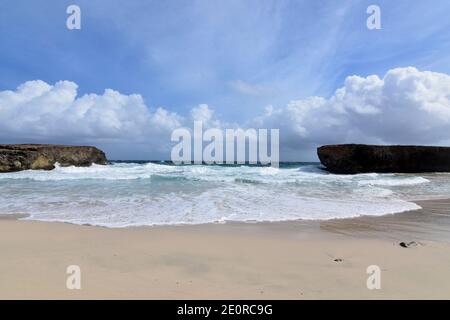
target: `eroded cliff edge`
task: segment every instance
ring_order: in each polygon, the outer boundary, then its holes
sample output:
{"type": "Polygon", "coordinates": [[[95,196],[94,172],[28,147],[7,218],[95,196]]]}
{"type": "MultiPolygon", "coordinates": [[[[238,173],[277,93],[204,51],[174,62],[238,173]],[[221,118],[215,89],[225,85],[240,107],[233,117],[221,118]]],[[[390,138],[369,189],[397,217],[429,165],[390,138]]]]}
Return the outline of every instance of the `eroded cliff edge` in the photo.
{"type": "Polygon", "coordinates": [[[104,152],[95,147],[89,146],[71,146],[59,145],[37,144],[0,144],[0,172],[11,172],[31,169],[36,170],[51,170],[55,168],[55,163],[58,163],[62,166],[89,166],[93,164],[99,164],[104,165],[108,163],[104,152]]]}
{"type": "Polygon", "coordinates": [[[450,147],[422,146],[382,145],[346,144],[338,145],[327,145],[317,148],[317,154],[322,164],[332,173],[345,174],[368,173],[372,172],[381,173],[410,173],[433,172],[450,172],[450,147]]]}

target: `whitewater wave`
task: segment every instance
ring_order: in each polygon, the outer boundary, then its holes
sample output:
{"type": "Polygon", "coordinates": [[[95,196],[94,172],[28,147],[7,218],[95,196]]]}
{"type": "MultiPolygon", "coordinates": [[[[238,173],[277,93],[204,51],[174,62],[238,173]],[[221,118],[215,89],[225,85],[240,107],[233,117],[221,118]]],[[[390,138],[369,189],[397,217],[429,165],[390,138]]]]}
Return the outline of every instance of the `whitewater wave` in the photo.
{"type": "Polygon", "coordinates": [[[381,178],[383,179],[369,180],[364,180],[357,182],[361,185],[383,186],[407,186],[425,183],[431,182],[429,180],[422,177],[407,177],[405,178],[387,179],[381,178]]]}
{"type": "Polygon", "coordinates": [[[62,167],[57,163],[54,170],[49,171],[43,170],[28,170],[11,173],[7,173],[0,175],[0,179],[26,179],[38,181],[50,181],[73,180],[123,180],[146,179],[151,178],[152,175],[166,173],[172,173],[182,172],[176,168],[178,167],[159,164],[149,163],[143,165],[131,163],[121,164],[112,164],[107,166],[94,164],[89,167],[73,167],[75,166],[62,167]]]}
{"type": "Polygon", "coordinates": [[[97,225],[111,227],[175,224],[194,224],[229,221],[273,221],[348,218],[363,215],[382,215],[420,209],[418,205],[409,199],[432,197],[450,193],[450,177],[443,175],[428,175],[424,177],[417,175],[376,174],[338,175],[330,174],[317,165],[291,165],[279,168],[250,166],[219,166],[191,165],[177,166],[161,163],[114,163],[106,166],[96,165],[89,167],[62,167],[58,165],[51,171],[24,171],[0,175],[0,213],[26,213],[30,215],[27,219],[97,225]]]}
{"type": "Polygon", "coordinates": [[[80,199],[79,201],[47,203],[43,206],[34,204],[30,211],[34,212],[27,219],[47,221],[60,221],[78,224],[88,224],[109,227],[119,227],[153,225],[193,224],[215,223],[229,221],[249,222],[303,220],[322,220],[357,217],[363,214],[376,216],[420,209],[415,203],[400,200],[386,199],[382,201],[378,199],[323,199],[307,197],[292,193],[279,193],[274,190],[268,190],[241,185],[237,185],[229,188],[208,190],[190,195],[174,192],[150,198],[143,195],[132,195],[128,197],[105,198],[101,197],[80,199]],[[60,209],[64,203],[64,210],[60,209]]]}

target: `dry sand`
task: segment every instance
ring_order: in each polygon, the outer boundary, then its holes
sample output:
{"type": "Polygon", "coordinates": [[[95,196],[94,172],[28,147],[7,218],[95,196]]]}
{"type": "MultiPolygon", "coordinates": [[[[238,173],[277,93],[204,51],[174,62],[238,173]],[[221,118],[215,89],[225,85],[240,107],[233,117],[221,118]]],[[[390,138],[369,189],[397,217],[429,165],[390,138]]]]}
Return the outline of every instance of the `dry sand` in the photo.
{"type": "Polygon", "coordinates": [[[403,214],[374,218],[369,217],[321,222],[298,222],[243,224],[232,223],[212,225],[112,229],[56,223],[0,219],[0,298],[37,299],[41,298],[98,299],[149,299],[211,299],[215,298],[236,299],[279,299],[363,299],[450,298],[450,219],[448,211],[450,200],[422,202],[423,210],[403,214]],[[66,268],[70,265],[80,265],[82,290],[67,290],[66,285],[66,268]],[[366,268],[370,265],[378,265],[381,269],[381,290],[368,290],[366,268]],[[399,247],[399,241],[415,241],[420,245],[410,248],[399,247]]]}

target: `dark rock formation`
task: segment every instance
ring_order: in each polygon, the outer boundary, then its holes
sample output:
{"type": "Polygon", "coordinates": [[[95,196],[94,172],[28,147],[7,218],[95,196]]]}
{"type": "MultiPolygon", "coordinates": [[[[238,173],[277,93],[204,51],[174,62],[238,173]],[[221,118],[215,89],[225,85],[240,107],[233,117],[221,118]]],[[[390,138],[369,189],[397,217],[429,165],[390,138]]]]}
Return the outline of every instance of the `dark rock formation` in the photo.
{"type": "Polygon", "coordinates": [[[384,173],[408,173],[431,172],[450,172],[450,147],[416,146],[386,146],[351,144],[343,144],[341,145],[328,145],[317,148],[317,152],[321,162],[331,173],[346,174],[367,173],[371,172],[384,173]]]}
{"type": "Polygon", "coordinates": [[[86,146],[43,145],[35,144],[21,144],[17,145],[0,145],[0,172],[11,172],[32,169],[53,170],[57,161],[62,166],[89,166],[94,163],[97,164],[106,164],[107,160],[104,152],[94,147],[86,146]]]}

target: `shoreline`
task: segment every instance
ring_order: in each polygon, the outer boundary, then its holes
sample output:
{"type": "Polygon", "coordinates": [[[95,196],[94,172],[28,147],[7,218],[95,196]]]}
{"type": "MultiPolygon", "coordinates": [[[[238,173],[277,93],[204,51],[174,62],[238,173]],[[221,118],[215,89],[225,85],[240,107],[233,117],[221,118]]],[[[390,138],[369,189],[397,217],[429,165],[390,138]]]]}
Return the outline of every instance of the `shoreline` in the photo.
{"type": "Polygon", "coordinates": [[[67,225],[73,226],[117,230],[115,229],[136,230],[145,229],[149,230],[170,229],[189,229],[198,230],[204,228],[210,228],[214,229],[229,228],[246,230],[251,229],[263,231],[270,231],[290,229],[295,229],[309,236],[314,236],[318,233],[325,237],[342,233],[348,236],[367,238],[381,238],[400,239],[406,232],[422,234],[423,240],[442,241],[450,242],[450,198],[438,198],[440,199],[410,200],[422,208],[419,209],[381,215],[366,215],[354,217],[323,219],[307,219],[272,221],[237,221],[209,222],[197,224],[165,224],[116,227],[88,224],[80,224],[63,221],[52,221],[28,219],[31,215],[26,213],[0,214],[0,222],[4,220],[67,225]],[[390,231],[395,231],[399,234],[392,234],[390,231]],[[389,232],[384,228],[389,228],[389,232]],[[440,233],[435,234],[436,230],[440,233]]]}
{"type": "Polygon", "coordinates": [[[441,237],[442,233],[449,230],[450,210],[446,210],[450,200],[422,202],[423,209],[415,211],[380,217],[365,217],[320,222],[302,221],[290,222],[210,224],[206,225],[109,228],[76,225],[64,223],[0,219],[0,299],[192,299],[363,299],[450,298],[450,241],[441,237]],[[66,285],[66,268],[70,265],[79,265],[82,273],[82,290],[67,290],[66,285]],[[369,265],[379,265],[382,273],[381,290],[368,290],[366,286],[367,275],[366,270],[369,265]],[[399,241],[414,241],[418,246],[401,248],[399,241]]]}

